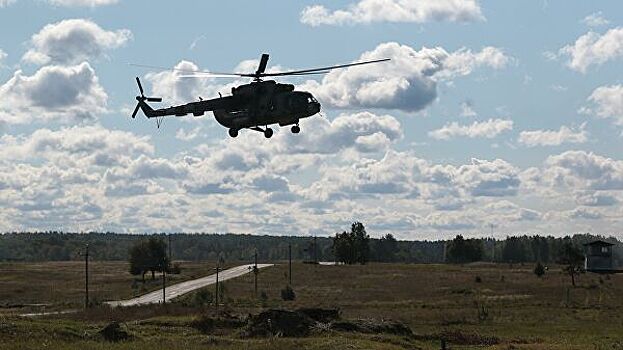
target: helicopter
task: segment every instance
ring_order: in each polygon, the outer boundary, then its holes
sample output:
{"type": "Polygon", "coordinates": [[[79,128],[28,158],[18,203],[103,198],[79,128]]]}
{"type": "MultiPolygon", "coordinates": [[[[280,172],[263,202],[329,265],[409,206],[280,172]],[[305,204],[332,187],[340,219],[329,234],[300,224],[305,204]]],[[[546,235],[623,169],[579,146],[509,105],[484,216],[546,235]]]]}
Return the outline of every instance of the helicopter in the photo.
{"type": "MultiPolygon", "coordinates": [[[[220,92],[218,98],[204,100],[200,97],[198,101],[166,108],[154,109],[146,102],[163,102],[161,97],[146,97],[140,79],[136,76],[136,80],[140,94],[135,98],[138,102],[131,116],[134,119],[140,109],[148,119],[155,118],[159,129],[164,116],[172,116],[181,117],[191,114],[196,117],[202,116],[207,112],[212,112],[217,122],[228,129],[229,136],[233,138],[237,137],[241,129],[248,129],[263,133],[266,138],[271,138],[274,132],[268,125],[277,124],[281,127],[291,126],[291,132],[297,134],[301,131],[299,121],[319,113],[321,109],[321,105],[311,93],[304,91],[296,91],[294,85],[263,79],[267,77],[300,76],[314,74],[326,74],[335,69],[384,62],[391,59],[381,59],[317,68],[279,72],[266,72],[269,54],[262,54],[257,70],[253,73],[225,73],[172,69],[190,75],[181,75],[180,78],[209,77],[228,77],[232,78],[243,77],[253,78],[252,82],[231,88],[231,95],[222,96],[220,92]]],[[[133,64],[136,66],[148,68],[164,68],[160,67],[133,64]]]]}

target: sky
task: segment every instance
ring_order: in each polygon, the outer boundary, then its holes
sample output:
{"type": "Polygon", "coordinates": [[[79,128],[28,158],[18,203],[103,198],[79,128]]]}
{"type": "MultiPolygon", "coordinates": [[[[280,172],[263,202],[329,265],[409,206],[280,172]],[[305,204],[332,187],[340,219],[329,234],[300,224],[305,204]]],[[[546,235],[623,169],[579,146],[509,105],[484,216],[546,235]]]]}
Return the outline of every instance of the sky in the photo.
{"type": "Polygon", "coordinates": [[[362,221],[373,238],[390,232],[400,239],[444,239],[455,235],[504,237],[510,234],[549,234],[557,236],[588,232],[623,238],[623,81],[623,1],[515,0],[304,0],[245,1],[75,0],[0,0],[0,232],[35,230],[142,232],[226,232],[283,235],[329,235],[349,228],[353,221],[362,221]],[[270,53],[269,70],[299,69],[390,57],[390,62],[337,70],[325,75],[280,79],[314,95],[322,105],[322,114],[303,120],[300,135],[278,127],[272,139],[245,129],[233,140],[211,115],[166,119],[160,128],[142,116],[130,119],[138,91],[133,77],[140,76],[148,95],[163,97],[162,107],[225,95],[249,79],[182,79],[179,72],[135,67],[129,63],[195,70],[253,72],[262,53],[270,53]]]}

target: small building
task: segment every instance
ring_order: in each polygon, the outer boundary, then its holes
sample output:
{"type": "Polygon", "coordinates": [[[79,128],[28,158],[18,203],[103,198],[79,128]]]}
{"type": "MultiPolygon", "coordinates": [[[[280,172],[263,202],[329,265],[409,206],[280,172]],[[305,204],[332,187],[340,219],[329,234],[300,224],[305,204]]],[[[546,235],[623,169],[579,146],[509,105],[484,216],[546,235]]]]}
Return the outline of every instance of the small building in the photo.
{"type": "Polygon", "coordinates": [[[590,272],[601,273],[610,273],[619,272],[614,269],[613,263],[612,248],[614,244],[600,240],[597,240],[592,242],[584,244],[585,248],[585,270],[590,272]]]}

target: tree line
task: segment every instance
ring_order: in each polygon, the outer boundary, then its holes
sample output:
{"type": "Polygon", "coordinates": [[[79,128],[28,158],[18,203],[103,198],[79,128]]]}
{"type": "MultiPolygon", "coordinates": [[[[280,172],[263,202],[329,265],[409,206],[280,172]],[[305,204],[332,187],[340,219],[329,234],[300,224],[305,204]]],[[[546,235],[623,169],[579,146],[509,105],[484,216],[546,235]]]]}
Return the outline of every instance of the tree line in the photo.
{"type": "MultiPolygon", "coordinates": [[[[397,240],[390,232],[377,239],[368,236],[362,223],[354,223],[349,231],[338,232],[332,237],[273,236],[265,235],[232,234],[178,233],[170,234],[172,260],[215,261],[219,256],[228,261],[252,262],[256,249],[260,261],[286,260],[288,256],[288,246],[292,246],[292,258],[296,260],[345,261],[352,263],[381,262],[428,263],[463,263],[473,261],[489,261],[513,263],[534,262],[555,263],[561,259],[566,245],[577,247],[592,240],[600,239],[616,244],[614,251],[615,264],[623,266],[623,252],[616,239],[586,234],[561,237],[534,235],[510,236],[503,240],[496,240],[489,238],[465,238],[460,235],[451,240],[425,241],[415,241],[397,240]]],[[[156,237],[168,244],[167,234],[144,235],[140,234],[118,234],[109,232],[69,233],[52,231],[35,233],[6,233],[0,235],[0,261],[56,261],[81,260],[80,253],[88,243],[90,247],[90,253],[94,260],[128,260],[132,246],[151,237],[156,237]]]]}

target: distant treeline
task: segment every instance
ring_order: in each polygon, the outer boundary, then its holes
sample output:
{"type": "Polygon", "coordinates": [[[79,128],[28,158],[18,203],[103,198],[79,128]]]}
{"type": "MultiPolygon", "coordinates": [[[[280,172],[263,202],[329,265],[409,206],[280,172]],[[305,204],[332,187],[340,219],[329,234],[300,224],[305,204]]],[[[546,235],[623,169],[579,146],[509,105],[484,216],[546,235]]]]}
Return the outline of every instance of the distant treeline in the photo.
{"type": "MultiPolygon", "coordinates": [[[[561,248],[567,241],[579,246],[598,238],[615,244],[615,263],[623,266],[623,251],[616,239],[585,234],[557,238],[550,236],[516,236],[508,237],[504,240],[484,239],[467,239],[459,246],[453,244],[453,240],[445,241],[389,241],[385,239],[369,239],[369,261],[421,263],[464,262],[456,259],[457,249],[465,250],[466,261],[490,261],[519,263],[540,261],[546,263],[556,262],[561,248]]],[[[220,255],[226,261],[251,262],[256,250],[260,261],[286,260],[288,256],[288,245],[292,246],[292,258],[296,260],[334,261],[333,237],[267,236],[240,234],[196,234],[174,233],[172,234],[158,234],[168,245],[169,235],[171,239],[171,251],[173,260],[216,260],[220,255]]],[[[80,260],[86,244],[89,244],[89,250],[93,260],[128,260],[130,248],[138,241],[146,239],[152,235],[104,233],[95,232],[83,233],[43,232],[39,233],[0,233],[0,261],[55,261],[80,260]]]]}

